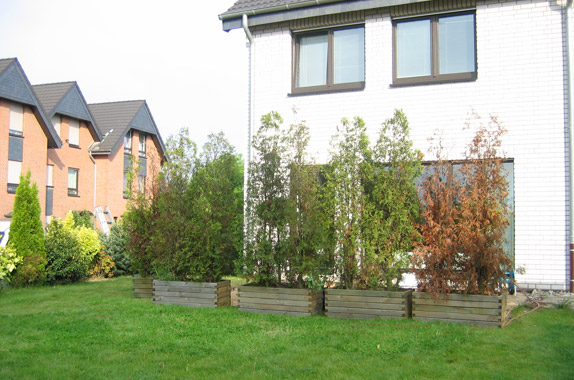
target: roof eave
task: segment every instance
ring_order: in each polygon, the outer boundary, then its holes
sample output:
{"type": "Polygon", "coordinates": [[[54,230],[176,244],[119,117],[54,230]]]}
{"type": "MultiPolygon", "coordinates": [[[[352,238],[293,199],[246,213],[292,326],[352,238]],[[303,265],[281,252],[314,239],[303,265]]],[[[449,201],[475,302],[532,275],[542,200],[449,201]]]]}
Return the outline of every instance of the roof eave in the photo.
{"type": "Polygon", "coordinates": [[[313,1],[307,1],[290,5],[286,4],[281,6],[224,13],[219,16],[224,31],[228,31],[242,27],[242,17],[244,13],[249,17],[249,25],[253,26],[269,24],[306,18],[320,16],[387,7],[406,4],[432,1],[430,0],[368,0],[364,1],[332,0],[315,0],[313,1]]]}

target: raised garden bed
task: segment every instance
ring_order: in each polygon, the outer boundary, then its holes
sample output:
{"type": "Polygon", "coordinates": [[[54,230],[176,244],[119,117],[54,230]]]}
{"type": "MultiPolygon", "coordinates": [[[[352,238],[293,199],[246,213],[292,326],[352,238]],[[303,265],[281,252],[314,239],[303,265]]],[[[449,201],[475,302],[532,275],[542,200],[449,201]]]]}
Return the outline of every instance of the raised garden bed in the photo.
{"type": "Polygon", "coordinates": [[[363,290],[335,289],[325,289],[325,304],[326,316],[334,318],[370,319],[375,318],[411,318],[411,303],[412,291],[385,291],[363,290]]]}
{"type": "Polygon", "coordinates": [[[268,314],[276,314],[296,316],[308,316],[320,313],[323,308],[323,290],[300,289],[259,287],[246,285],[238,287],[238,305],[240,311],[268,314]]]}
{"type": "Polygon", "coordinates": [[[143,277],[139,275],[133,275],[133,296],[136,298],[146,298],[153,299],[153,278],[149,277],[143,277]]]}
{"type": "Polygon", "coordinates": [[[414,292],[412,302],[412,314],[414,320],[427,321],[442,321],[464,323],[482,326],[495,327],[502,327],[506,306],[506,295],[498,296],[470,295],[450,294],[446,301],[442,299],[436,300],[430,294],[419,292],[414,292]]]}
{"type": "Polygon", "coordinates": [[[153,298],[155,304],[171,304],[196,307],[204,307],[213,308],[223,306],[229,306],[231,303],[231,286],[229,280],[222,281],[215,283],[205,283],[174,281],[167,281],[153,280],[153,298]]]}

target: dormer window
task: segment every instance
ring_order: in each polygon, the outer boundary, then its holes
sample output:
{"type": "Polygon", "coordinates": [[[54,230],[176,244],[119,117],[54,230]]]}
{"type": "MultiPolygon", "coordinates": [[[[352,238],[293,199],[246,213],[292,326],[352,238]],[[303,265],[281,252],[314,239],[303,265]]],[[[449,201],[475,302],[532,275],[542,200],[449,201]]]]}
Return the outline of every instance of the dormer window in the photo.
{"type": "Polygon", "coordinates": [[[146,134],[142,132],[140,132],[139,135],[139,156],[141,157],[145,157],[146,155],[146,134]]]}
{"type": "Polygon", "coordinates": [[[132,132],[133,131],[129,130],[124,137],[124,149],[126,153],[131,153],[132,141],[132,132]]]}

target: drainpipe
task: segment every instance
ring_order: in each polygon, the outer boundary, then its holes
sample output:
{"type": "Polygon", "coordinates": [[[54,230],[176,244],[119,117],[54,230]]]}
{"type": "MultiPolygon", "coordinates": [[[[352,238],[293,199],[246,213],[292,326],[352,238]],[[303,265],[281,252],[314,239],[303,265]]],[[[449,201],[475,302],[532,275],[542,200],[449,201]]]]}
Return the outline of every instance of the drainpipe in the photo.
{"type": "Polygon", "coordinates": [[[572,8],[573,0],[567,0],[566,5],[566,9],[564,13],[564,24],[566,28],[566,45],[567,71],[568,121],[569,167],[569,242],[570,269],[569,280],[569,291],[574,293],[574,198],[574,177],[574,145],[573,140],[574,136],[573,127],[573,99],[572,101],[574,81],[573,75],[574,73],[574,63],[572,57],[571,45],[574,41],[571,35],[572,32],[570,22],[572,15],[572,8]]]}
{"type": "MultiPolygon", "coordinates": [[[[94,175],[93,196],[93,211],[95,214],[96,204],[96,200],[97,180],[97,165],[95,159],[94,159],[92,154],[92,150],[97,142],[93,141],[88,148],[88,151],[90,158],[94,165],[94,172],[93,177],[94,175]]],[[[96,221],[95,219],[97,218],[94,218],[94,228],[95,226],[96,221]]]]}
{"type": "MultiPolygon", "coordinates": [[[[254,42],[253,37],[249,29],[247,14],[243,14],[242,19],[242,26],[248,40],[247,45],[249,49],[249,72],[248,95],[248,127],[247,150],[247,155],[244,167],[244,198],[247,191],[248,175],[249,166],[252,159],[252,151],[251,147],[253,126],[254,108],[254,42]]],[[[248,211],[246,207],[245,197],[244,199],[244,228],[247,228],[248,211]]]]}

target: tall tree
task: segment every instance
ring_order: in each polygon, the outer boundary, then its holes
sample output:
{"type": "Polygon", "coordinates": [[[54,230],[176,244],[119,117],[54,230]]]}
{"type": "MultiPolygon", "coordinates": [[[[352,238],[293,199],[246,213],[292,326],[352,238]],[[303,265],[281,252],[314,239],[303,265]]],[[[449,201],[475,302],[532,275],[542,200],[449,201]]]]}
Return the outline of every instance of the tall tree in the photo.
{"type": "Polygon", "coordinates": [[[41,209],[38,194],[38,189],[35,183],[30,182],[31,174],[29,170],[26,175],[20,177],[20,183],[16,191],[12,221],[10,227],[10,238],[8,245],[15,250],[18,256],[22,257],[22,261],[13,273],[12,284],[18,287],[44,283],[45,279],[46,253],[44,243],[44,233],[41,218],[41,209]]]}

